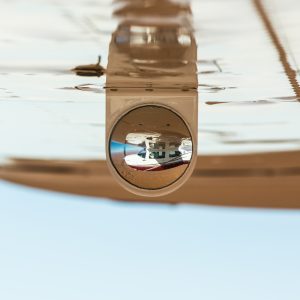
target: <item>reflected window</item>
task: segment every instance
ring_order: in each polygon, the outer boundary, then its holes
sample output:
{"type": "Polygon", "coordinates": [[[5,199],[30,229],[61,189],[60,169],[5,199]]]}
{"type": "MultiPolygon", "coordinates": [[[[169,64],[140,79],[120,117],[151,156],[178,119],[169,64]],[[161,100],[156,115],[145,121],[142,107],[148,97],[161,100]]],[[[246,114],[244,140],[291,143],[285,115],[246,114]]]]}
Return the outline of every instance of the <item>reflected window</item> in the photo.
{"type": "Polygon", "coordinates": [[[158,159],[165,158],[165,152],[160,152],[156,151],[154,152],[150,152],[149,158],[150,157],[152,159],[158,159]]]}
{"type": "Polygon", "coordinates": [[[138,155],[139,156],[145,159],[146,157],[146,152],[147,151],[143,150],[139,152],[138,155]]]}
{"type": "Polygon", "coordinates": [[[175,151],[171,151],[169,152],[169,156],[170,158],[179,157],[181,156],[181,152],[177,150],[175,151]]]}

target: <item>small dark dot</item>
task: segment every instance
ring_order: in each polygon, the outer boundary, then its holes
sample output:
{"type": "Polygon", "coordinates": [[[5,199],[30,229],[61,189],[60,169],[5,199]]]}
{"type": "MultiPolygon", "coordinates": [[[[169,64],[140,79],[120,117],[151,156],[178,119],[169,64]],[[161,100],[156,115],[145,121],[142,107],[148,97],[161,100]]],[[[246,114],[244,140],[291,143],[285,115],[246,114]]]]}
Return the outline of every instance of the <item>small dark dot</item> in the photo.
{"type": "Polygon", "coordinates": [[[119,89],[113,88],[111,88],[110,91],[117,91],[119,89]]]}
{"type": "Polygon", "coordinates": [[[168,127],[171,125],[169,123],[165,125],[168,127]]]}

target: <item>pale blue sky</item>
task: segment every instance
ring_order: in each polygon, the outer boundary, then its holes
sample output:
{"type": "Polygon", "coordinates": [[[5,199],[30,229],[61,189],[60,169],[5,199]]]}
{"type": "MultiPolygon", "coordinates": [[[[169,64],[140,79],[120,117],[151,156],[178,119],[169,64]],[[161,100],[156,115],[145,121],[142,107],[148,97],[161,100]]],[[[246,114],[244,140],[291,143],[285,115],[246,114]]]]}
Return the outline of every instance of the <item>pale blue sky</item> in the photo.
{"type": "Polygon", "coordinates": [[[100,299],[111,300],[128,299],[132,300],[175,299],[228,299],[233,300],[300,299],[300,236],[300,211],[281,211],[237,209],[182,205],[178,206],[134,204],[127,204],[98,199],[98,200],[36,190],[1,182],[0,187],[0,299],[11,300],[89,300],[100,299]]]}

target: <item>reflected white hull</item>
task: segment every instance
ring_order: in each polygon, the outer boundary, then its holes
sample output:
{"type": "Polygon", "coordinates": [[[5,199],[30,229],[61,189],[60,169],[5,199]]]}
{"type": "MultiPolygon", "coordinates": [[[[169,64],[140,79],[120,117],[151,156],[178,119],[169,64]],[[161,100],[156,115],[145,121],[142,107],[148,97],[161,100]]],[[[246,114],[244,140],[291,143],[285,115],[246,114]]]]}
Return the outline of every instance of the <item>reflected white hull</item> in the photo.
{"type": "Polygon", "coordinates": [[[180,157],[171,159],[144,159],[135,154],[126,156],[124,159],[127,165],[132,168],[137,170],[148,171],[156,171],[168,169],[180,166],[189,163],[191,159],[191,152],[180,157]]]}

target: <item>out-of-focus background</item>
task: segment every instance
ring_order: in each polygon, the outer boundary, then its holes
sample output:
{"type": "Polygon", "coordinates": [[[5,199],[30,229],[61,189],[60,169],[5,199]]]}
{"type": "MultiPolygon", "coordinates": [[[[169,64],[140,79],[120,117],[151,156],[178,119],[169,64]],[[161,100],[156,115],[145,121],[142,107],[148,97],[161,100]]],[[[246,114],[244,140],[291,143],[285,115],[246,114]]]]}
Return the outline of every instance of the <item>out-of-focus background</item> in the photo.
{"type": "MultiPolygon", "coordinates": [[[[108,0],[95,0],[57,1],[51,0],[9,1],[1,0],[0,23],[0,175],[3,179],[0,184],[0,298],[8,300],[23,299],[33,300],[100,299],[200,299],[298,299],[300,292],[299,278],[300,274],[299,240],[300,216],[297,210],[220,207],[207,205],[142,203],[135,197],[135,203],[114,201],[114,197],[89,197],[48,191],[18,184],[44,187],[42,183],[29,173],[42,174],[46,170],[50,175],[59,172],[79,174],[85,182],[83,194],[101,193],[107,183],[94,181],[83,170],[59,164],[68,161],[81,163],[105,160],[105,77],[79,77],[70,71],[74,66],[96,63],[98,55],[102,56],[101,65],[107,66],[111,36],[118,26],[118,20],[112,17],[115,6],[108,0]],[[45,162],[51,162],[56,166],[47,170],[45,162]]],[[[210,161],[209,167],[216,166],[227,158],[243,160],[243,170],[235,169],[235,175],[219,175],[217,183],[200,169],[199,185],[194,178],[193,202],[250,206],[298,207],[299,158],[299,75],[300,43],[298,38],[300,5],[297,0],[196,0],[190,2],[197,45],[198,60],[199,102],[198,149],[199,161],[210,161]],[[276,190],[276,203],[264,196],[271,189],[276,190]],[[223,190],[227,200],[233,194],[234,200],[225,204],[222,198],[223,190]],[[264,158],[270,154],[277,155],[265,164],[264,158]],[[247,185],[247,174],[256,182],[247,185]],[[255,189],[264,191],[259,197],[254,193],[255,189]]],[[[66,182],[58,180],[58,190],[64,190],[66,182]]],[[[180,198],[180,202],[190,202],[187,196],[180,198]]]]}
{"type": "Polygon", "coordinates": [[[128,204],[115,203],[104,199],[97,201],[82,197],[77,197],[38,191],[9,184],[1,183],[0,217],[1,221],[0,234],[1,239],[0,252],[0,294],[2,299],[60,299],[136,299],[161,299],[165,298],[180,299],[187,297],[191,299],[255,299],[297,299],[300,292],[299,283],[299,253],[300,249],[299,234],[300,219],[298,211],[270,211],[266,210],[215,208],[190,205],[170,206],[166,205],[128,204]]]}

